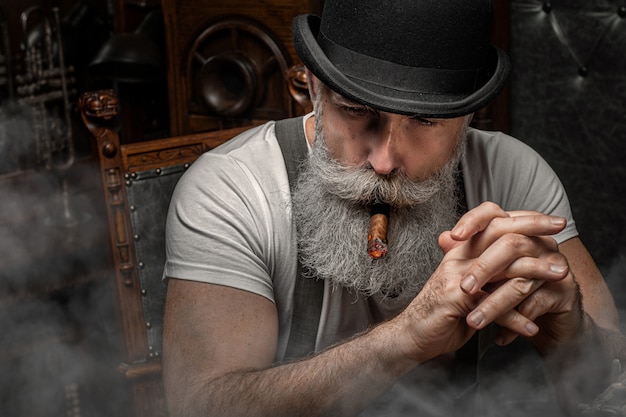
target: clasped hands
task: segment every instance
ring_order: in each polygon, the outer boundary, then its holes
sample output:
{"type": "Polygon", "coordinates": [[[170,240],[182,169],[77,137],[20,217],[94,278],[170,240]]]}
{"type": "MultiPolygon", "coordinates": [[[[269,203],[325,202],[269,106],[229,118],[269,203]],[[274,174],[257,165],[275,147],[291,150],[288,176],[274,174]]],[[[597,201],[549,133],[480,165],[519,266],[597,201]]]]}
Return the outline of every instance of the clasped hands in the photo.
{"type": "Polygon", "coordinates": [[[494,203],[484,203],[463,216],[452,230],[441,234],[439,244],[444,253],[444,258],[420,293],[405,312],[414,323],[419,322],[413,333],[413,342],[419,359],[429,358],[458,349],[478,330],[494,322],[500,326],[495,339],[496,344],[506,345],[519,336],[529,338],[541,351],[573,340],[583,328],[583,318],[580,291],[564,255],[559,252],[558,245],[552,237],[566,226],[565,218],[527,211],[506,212],[494,203]]]}

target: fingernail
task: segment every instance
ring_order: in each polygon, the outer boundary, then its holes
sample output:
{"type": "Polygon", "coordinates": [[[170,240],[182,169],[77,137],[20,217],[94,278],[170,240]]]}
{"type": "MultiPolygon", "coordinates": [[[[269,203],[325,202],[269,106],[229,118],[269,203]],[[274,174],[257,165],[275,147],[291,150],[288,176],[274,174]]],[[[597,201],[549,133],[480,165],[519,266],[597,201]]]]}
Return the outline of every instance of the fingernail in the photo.
{"type": "Polygon", "coordinates": [[[529,334],[534,335],[539,331],[538,326],[531,322],[526,324],[526,329],[529,334]]]}
{"type": "Polygon", "coordinates": [[[559,226],[560,227],[565,225],[566,221],[566,219],[561,217],[554,217],[551,219],[551,223],[555,226],[559,226]]]}
{"type": "Polygon", "coordinates": [[[479,327],[482,323],[485,320],[481,311],[476,311],[471,313],[468,317],[469,320],[477,327],[479,327]]]}
{"type": "Polygon", "coordinates": [[[462,281],[460,285],[462,289],[465,293],[471,293],[474,288],[476,284],[476,281],[473,275],[467,275],[462,281]]]}
{"type": "Polygon", "coordinates": [[[465,226],[461,225],[459,226],[455,226],[451,231],[451,235],[456,236],[462,236],[465,230],[465,226]]]}
{"type": "Polygon", "coordinates": [[[567,267],[562,265],[551,264],[550,266],[550,270],[555,273],[560,274],[566,271],[567,267]]]}

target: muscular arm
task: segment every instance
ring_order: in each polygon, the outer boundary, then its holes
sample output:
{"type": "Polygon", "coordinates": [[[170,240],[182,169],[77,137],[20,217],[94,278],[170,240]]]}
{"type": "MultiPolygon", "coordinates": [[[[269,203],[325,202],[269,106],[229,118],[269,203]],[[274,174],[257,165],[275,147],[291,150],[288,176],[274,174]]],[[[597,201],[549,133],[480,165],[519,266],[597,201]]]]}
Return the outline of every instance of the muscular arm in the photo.
{"type": "MultiPolygon", "coordinates": [[[[170,279],[165,314],[164,341],[164,378],[170,412],[177,417],[223,415],[235,416],[352,415],[368,404],[400,377],[421,363],[442,354],[455,351],[465,344],[475,331],[466,325],[466,315],[480,303],[482,294],[469,294],[460,290],[460,283],[473,259],[466,259],[464,247],[449,251],[422,290],[406,309],[395,318],[349,340],[309,358],[297,362],[274,364],[278,333],[277,315],[274,305],[265,298],[247,292],[220,286],[175,279],[170,279]]],[[[506,265],[530,251],[540,256],[546,249],[531,239],[526,239],[526,245],[507,246],[498,258],[506,265]]],[[[525,277],[535,269],[534,263],[522,263],[513,269],[515,273],[525,277]]],[[[545,221],[529,226],[534,230],[553,231],[554,226],[545,221]]],[[[493,307],[496,318],[511,308],[505,305],[493,307]]],[[[525,327],[513,326],[521,336],[533,336],[525,327]]],[[[547,279],[559,278],[548,271],[538,274],[547,279]]],[[[494,268],[500,270],[499,264],[485,269],[487,275],[495,274],[494,268]]]]}
{"type": "MultiPolygon", "coordinates": [[[[545,315],[553,318],[539,325],[547,334],[548,345],[574,339],[582,327],[578,286],[568,268],[551,269],[555,265],[566,265],[565,256],[578,256],[572,272],[584,274],[584,259],[573,241],[564,246],[566,255],[558,252],[555,241],[531,237],[554,234],[563,227],[550,216],[502,217],[503,221],[481,223],[483,218],[494,218],[490,213],[495,208],[487,206],[475,210],[477,220],[466,219],[465,225],[470,235],[481,229],[481,235],[466,241],[450,232],[439,240],[445,253],[444,259],[416,298],[399,316],[347,341],[309,358],[297,362],[274,364],[278,334],[277,314],[274,305],[264,297],[225,287],[170,278],[165,315],[164,340],[164,378],[170,412],[177,417],[223,415],[238,416],[353,415],[401,376],[419,364],[441,354],[457,350],[470,338],[476,328],[504,317],[503,325],[520,336],[534,338],[539,330],[527,327],[528,322],[545,315]],[[461,291],[461,284],[469,275],[475,275],[478,288],[491,277],[511,278],[513,285],[497,288],[497,297],[484,299],[480,291],[461,291]],[[468,314],[482,308],[484,319],[480,325],[468,325],[468,314]],[[529,277],[546,283],[528,286],[513,277],[529,277]],[[518,313],[514,306],[523,306],[518,313]],[[506,234],[507,239],[495,239],[506,234]]],[[[583,279],[582,292],[589,295],[591,313],[608,325],[612,323],[611,307],[603,311],[604,289],[594,287],[595,276],[591,274],[583,279]]]]}
{"type": "Polygon", "coordinates": [[[620,359],[623,364],[626,360],[626,340],[621,332],[617,310],[612,296],[605,281],[592,258],[579,238],[572,238],[560,244],[559,249],[567,258],[571,269],[579,284],[583,305],[583,309],[590,319],[586,323],[592,338],[582,345],[581,352],[574,356],[574,361],[586,363],[591,365],[581,367],[578,372],[562,357],[557,360],[558,354],[548,361],[549,368],[563,383],[559,385],[561,397],[569,397],[572,410],[579,404],[571,399],[582,400],[581,391],[587,390],[587,401],[590,401],[609,385],[610,370],[609,366],[610,360],[615,358],[620,359]]]}
{"type": "Polygon", "coordinates": [[[619,331],[618,315],[613,298],[602,276],[595,263],[580,239],[576,237],[568,240],[559,245],[559,251],[566,256],[572,272],[576,278],[579,285],[583,299],[583,305],[585,312],[587,312],[597,325],[610,330],[619,331]]]}
{"type": "Polygon", "coordinates": [[[164,379],[170,415],[180,417],[224,415],[235,416],[352,415],[385,389],[394,381],[417,364],[392,347],[398,345],[389,338],[403,334],[390,323],[305,360],[273,366],[278,334],[277,314],[273,304],[265,298],[243,291],[221,286],[170,278],[166,307],[164,334],[164,379]]]}

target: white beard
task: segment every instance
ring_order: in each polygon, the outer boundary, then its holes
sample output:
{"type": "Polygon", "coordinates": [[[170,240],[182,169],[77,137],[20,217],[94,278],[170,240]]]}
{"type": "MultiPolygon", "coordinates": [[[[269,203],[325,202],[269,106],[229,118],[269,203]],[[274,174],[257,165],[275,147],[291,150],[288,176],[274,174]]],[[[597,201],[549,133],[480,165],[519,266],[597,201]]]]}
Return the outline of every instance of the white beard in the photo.
{"type": "MultiPolygon", "coordinates": [[[[312,154],[303,167],[293,197],[293,212],[298,234],[298,248],[302,266],[317,278],[329,280],[333,285],[355,290],[365,296],[378,295],[411,299],[418,293],[441,261],[443,255],[437,243],[439,234],[451,228],[458,219],[459,199],[456,190],[456,176],[465,141],[461,139],[452,158],[436,175],[424,181],[411,181],[401,174],[380,176],[369,167],[343,167],[329,156],[321,129],[317,128],[312,154]],[[370,217],[369,204],[375,200],[387,202],[391,207],[388,229],[388,252],[384,258],[372,259],[366,251],[370,217]]],[[[317,127],[321,126],[321,109],[316,108],[317,127]]]]}

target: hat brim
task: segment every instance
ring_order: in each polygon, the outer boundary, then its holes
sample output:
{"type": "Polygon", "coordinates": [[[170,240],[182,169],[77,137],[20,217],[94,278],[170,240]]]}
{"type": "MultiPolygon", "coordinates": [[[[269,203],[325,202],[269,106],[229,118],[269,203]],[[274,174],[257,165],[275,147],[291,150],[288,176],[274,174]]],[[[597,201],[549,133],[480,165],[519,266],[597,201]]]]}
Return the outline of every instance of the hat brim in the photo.
{"type": "Polygon", "coordinates": [[[333,90],[350,99],[367,105],[382,111],[410,115],[419,115],[423,117],[448,118],[463,116],[474,112],[488,105],[499,93],[506,83],[510,72],[510,62],[508,56],[498,48],[490,46],[487,71],[488,78],[477,90],[466,94],[441,94],[419,91],[408,91],[348,76],[338,69],[330,60],[319,45],[317,38],[321,19],[314,15],[300,15],[295,18],[293,24],[294,45],[297,53],[304,64],[313,74],[333,90]]]}

